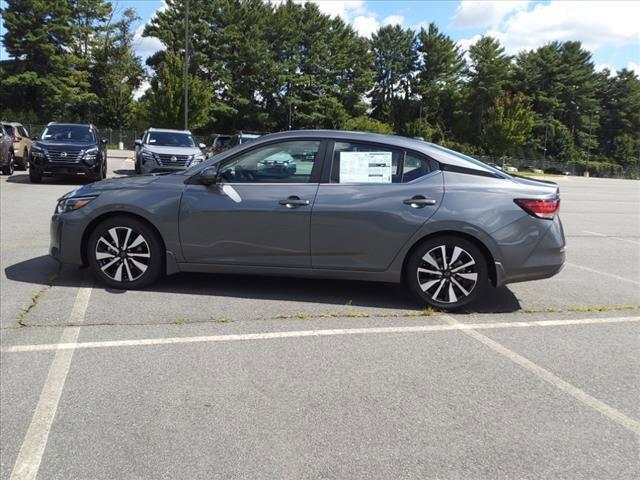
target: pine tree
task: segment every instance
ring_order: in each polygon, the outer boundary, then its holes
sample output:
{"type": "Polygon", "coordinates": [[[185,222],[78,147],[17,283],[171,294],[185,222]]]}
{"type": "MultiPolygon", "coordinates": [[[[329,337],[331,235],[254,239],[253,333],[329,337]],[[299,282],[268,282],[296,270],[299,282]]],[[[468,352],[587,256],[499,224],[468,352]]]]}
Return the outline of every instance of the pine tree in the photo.
{"type": "Polygon", "coordinates": [[[468,116],[466,120],[470,138],[475,144],[480,144],[480,136],[488,110],[492,107],[497,99],[505,93],[511,75],[511,58],[504,53],[504,49],[497,40],[490,37],[482,37],[477,43],[470,47],[469,51],[470,63],[465,72],[468,79],[466,100],[468,116]]]}

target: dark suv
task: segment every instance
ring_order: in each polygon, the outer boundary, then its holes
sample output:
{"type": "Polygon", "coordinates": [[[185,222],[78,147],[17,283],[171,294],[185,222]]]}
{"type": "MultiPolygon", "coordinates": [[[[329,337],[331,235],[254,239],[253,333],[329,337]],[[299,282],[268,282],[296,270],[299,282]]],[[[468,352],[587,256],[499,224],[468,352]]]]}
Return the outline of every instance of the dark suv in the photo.
{"type": "Polygon", "coordinates": [[[94,181],[106,178],[107,165],[106,140],[100,140],[98,129],[94,126],[87,124],[75,124],[49,123],[43,133],[41,139],[33,142],[30,157],[29,175],[31,183],[40,183],[43,176],[74,175],[84,176],[94,181]]]}

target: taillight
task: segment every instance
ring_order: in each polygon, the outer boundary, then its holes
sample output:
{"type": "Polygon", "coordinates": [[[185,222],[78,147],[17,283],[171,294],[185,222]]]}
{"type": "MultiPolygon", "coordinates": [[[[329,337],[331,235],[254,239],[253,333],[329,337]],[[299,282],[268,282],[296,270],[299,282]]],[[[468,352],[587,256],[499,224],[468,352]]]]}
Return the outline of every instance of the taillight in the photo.
{"type": "Polygon", "coordinates": [[[515,203],[519,205],[524,210],[531,215],[538,218],[547,219],[553,219],[558,212],[560,207],[560,199],[514,199],[515,203]]]}

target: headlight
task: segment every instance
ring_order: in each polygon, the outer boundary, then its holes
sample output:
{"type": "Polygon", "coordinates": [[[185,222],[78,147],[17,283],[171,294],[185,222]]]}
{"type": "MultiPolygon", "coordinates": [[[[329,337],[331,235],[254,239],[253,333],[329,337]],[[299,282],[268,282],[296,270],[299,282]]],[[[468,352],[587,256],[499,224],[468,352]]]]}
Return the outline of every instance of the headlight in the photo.
{"type": "Polygon", "coordinates": [[[85,151],[82,158],[85,162],[89,164],[93,164],[95,161],[97,157],[98,153],[98,148],[92,148],[85,151]]]}
{"type": "Polygon", "coordinates": [[[206,159],[205,158],[204,154],[200,153],[201,154],[196,154],[191,156],[191,159],[189,165],[192,166],[200,163],[204,161],[206,159]]]}
{"type": "Polygon", "coordinates": [[[98,148],[92,148],[87,150],[86,150],[83,155],[84,159],[95,159],[98,154],[98,148]]]}
{"type": "Polygon", "coordinates": [[[44,158],[46,154],[46,151],[40,147],[36,145],[32,145],[31,152],[32,156],[40,158],[44,158]]]}
{"type": "Polygon", "coordinates": [[[141,152],[142,157],[145,161],[149,160],[159,162],[156,156],[156,154],[148,150],[143,149],[141,152]]]}
{"type": "Polygon", "coordinates": [[[83,197],[62,197],[58,202],[56,209],[56,213],[63,213],[72,211],[77,210],[83,207],[89,203],[98,196],[85,196],[83,197]]]}

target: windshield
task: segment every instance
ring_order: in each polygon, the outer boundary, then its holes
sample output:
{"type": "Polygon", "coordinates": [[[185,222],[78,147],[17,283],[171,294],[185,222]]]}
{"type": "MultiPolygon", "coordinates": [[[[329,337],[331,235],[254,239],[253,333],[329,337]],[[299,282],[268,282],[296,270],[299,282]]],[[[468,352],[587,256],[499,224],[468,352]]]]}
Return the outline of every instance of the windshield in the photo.
{"type": "Polygon", "coordinates": [[[195,147],[196,145],[195,139],[190,134],[177,132],[167,132],[153,131],[148,133],[145,143],[150,145],[159,146],[184,147],[195,147]]]}
{"type": "Polygon", "coordinates": [[[95,139],[90,127],[83,125],[49,125],[44,131],[42,135],[42,140],[46,140],[61,141],[75,143],[82,143],[95,142],[95,139]]]}

